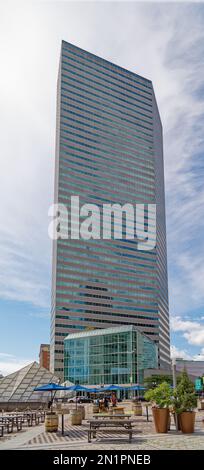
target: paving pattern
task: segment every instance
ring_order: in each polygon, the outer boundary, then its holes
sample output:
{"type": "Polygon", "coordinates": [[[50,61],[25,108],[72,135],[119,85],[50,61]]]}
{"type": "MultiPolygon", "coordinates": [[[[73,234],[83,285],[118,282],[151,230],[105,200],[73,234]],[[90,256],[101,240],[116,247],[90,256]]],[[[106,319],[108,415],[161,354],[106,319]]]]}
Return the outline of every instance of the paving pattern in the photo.
{"type": "MultiPolygon", "coordinates": [[[[65,450],[77,449],[84,450],[90,449],[103,450],[154,450],[177,450],[175,449],[185,450],[204,449],[204,432],[203,413],[197,413],[196,426],[196,433],[189,435],[185,435],[180,432],[176,433],[174,423],[171,423],[171,431],[164,435],[155,433],[153,422],[150,416],[150,422],[146,422],[146,417],[135,417],[134,422],[132,443],[128,443],[127,436],[119,432],[113,435],[109,434],[97,433],[97,438],[93,439],[91,443],[87,443],[87,436],[88,424],[85,420],[81,426],[72,426],[68,417],[65,420],[65,435],[61,436],[61,429],[56,433],[47,433],[44,429],[44,424],[39,425],[32,428],[26,429],[19,433],[10,435],[5,439],[0,441],[0,449],[42,449],[65,450]]],[[[89,408],[86,408],[87,418],[91,417],[89,408]]]]}

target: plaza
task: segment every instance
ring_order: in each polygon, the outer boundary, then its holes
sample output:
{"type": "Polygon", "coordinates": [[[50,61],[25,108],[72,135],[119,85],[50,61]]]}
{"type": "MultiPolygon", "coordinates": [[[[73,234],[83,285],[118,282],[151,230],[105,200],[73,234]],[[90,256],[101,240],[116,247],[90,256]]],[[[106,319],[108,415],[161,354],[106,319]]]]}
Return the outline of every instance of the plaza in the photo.
{"type": "MultiPolygon", "coordinates": [[[[146,418],[145,406],[143,406],[143,416],[133,416],[133,437],[131,443],[128,442],[127,437],[123,435],[119,432],[113,435],[109,434],[98,433],[96,439],[93,439],[91,443],[87,442],[88,421],[92,416],[92,405],[88,403],[85,407],[86,417],[81,426],[71,426],[69,414],[65,416],[65,433],[62,437],[60,426],[57,433],[46,433],[44,423],[30,428],[26,428],[17,433],[6,435],[0,439],[0,450],[11,450],[15,449],[22,450],[88,450],[162,450],[204,450],[204,411],[198,411],[196,414],[196,420],[195,433],[191,434],[184,434],[177,432],[172,418],[171,421],[170,431],[166,434],[156,434],[150,408],[149,422],[146,418]]],[[[128,401],[124,401],[125,412],[129,411],[132,402],[128,401]]]]}

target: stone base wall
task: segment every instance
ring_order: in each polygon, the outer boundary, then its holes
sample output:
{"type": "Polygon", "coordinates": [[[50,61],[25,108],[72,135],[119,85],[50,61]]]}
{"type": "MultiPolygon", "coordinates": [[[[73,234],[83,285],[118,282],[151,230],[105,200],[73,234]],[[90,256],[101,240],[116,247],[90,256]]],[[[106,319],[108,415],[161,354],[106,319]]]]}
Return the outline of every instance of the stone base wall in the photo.
{"type": "Polygon", "coordinates": [[[24,411],[29,408],[33,410],[36,410],[40,408],[43,409],[47,409],[47,403],[37,402],[0,402],[0,412],[4,411],[5,412],[20,411],[24,411]]]}

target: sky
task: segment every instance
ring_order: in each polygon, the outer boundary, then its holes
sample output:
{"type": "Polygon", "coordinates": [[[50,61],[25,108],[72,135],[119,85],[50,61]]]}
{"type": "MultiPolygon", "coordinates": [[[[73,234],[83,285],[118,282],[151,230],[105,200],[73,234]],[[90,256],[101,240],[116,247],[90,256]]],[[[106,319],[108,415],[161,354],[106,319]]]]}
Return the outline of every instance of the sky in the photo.
{"type": "Polygon", "coordinates": [[[172,350],[173,356],[186,358],[204,359],[204,209],[203,161],[204,149],[203,131],[204,115],[204,3],[151,3],[94,1],[72,2],[47,2],[19,2],[0,2],[0,52],[1,62],[0,85],[0,145],[1,151],[0,194],[1,202],[0,241],[0,373],[5,375],[38,358],[40,343],[49,342],[50,324],[51,252],[51,242],[48,236],[48,208],[53,201],[55,136],[56,85],[61,42],[65,40],[145,77],[152,80],[163,124],[165,172],[169,289],[172,350]]]}

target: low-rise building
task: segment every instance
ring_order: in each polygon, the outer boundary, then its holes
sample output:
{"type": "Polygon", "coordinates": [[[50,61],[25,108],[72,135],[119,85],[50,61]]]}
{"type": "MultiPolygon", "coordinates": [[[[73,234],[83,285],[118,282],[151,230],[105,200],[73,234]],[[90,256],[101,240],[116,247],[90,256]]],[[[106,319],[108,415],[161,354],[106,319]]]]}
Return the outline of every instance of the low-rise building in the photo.
{"type": "Polygon", "coordinates": [[[46,368],[48,370],[50,370],[50,345],[48,344],[41,344],[40,347],[39,360],[40,366],[46,368]]]}
{"type": "Polygon", "coordinates": [[[103,385],[112,384],[129,385],[138,383],[143,384],[145,368],[154,368],[158,367],[158,349],[156,343],[149,338],[133,325],[81,332],[70,334],[65,338],[64,345],[64,379],[76,384],[78,383],[86,385],[103,385]]]}
{"type": "Polygon", "coordinates": [[[187,372],[192,381],[199,377],[203,377],[204,375],[204,361],[190,360],[185,360],[181,358],[176,358],[175,360],[176,372],[179,373],[186,369],[187,372]]]}

